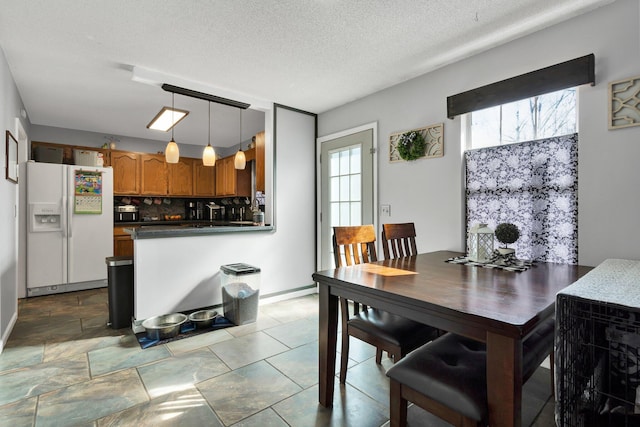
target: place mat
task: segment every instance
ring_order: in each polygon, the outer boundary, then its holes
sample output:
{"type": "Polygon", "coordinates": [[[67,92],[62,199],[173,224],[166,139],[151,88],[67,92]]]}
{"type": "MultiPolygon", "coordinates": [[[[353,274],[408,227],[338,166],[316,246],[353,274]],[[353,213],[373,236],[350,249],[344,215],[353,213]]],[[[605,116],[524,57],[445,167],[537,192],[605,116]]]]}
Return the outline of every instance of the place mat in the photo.
{"type": "Polygon", "coordinates": [[[223,316],[217,316],[211,326],[207,328],[196,328],[195,324],[189,321],[185,322],[180,329],[180,333],[174,337],[158,340],[154,340],[147,338],[145,331],[135,334],[137,340],[142,349],[148,348],[174,341],[199,335],[205,333],[224,328],[235,326],[233,323],[223,316]]]}
{"type": "Polygon", "coordinates": [[[526,270],[535,265],[535,262],[530,260],[522,260],[515,258],[514,254],[503,255],[496,251],[495,251],[490,261],[486,263],[481,263],[469,260],[467,256],[463,256],[446,259],[445,262],[459,264],[463,264],[469,266],[476,266],[486,268],[496,268],[509,271],[521,272],[526,270]]]}

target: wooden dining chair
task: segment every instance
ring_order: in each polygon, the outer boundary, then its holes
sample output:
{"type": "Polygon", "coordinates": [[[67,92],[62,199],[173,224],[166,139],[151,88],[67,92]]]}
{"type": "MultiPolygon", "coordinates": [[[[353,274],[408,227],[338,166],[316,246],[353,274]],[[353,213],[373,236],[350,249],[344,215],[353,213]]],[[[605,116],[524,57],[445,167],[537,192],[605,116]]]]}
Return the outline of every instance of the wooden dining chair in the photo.
{"type": "MultiPolygon", "coordinates": [[[[387,351],[392,358],[396,362],[417,347],[437,337],[437,329],[375,308],[364,306],[355,301],[350,302],[341,296],[340,303],[342,322],[342,341],[340,375],[340,383],[344,384],[346,380],[349,346],[349,337],[352,336],[376,347],[376,363],[380,365],[383,351],[387,351]],[[353,305],[353,314],[350,313],[349,306],[353,305]]],[[[334,258],[336,267],[349,266],[377,261],[375,229],[371,224],[360,226],[350,226],[334,227],[333,242],[334,258]]]]}
{"type": "Polygon", "coordinates": [[[382,237],[382,245],[385,259],[391,259],[417,255],[416,239],[416,233],[414,223],[401,223],[397,224],[383,224],[382,237]]]}
{"type": "MultiPolygon", "coordinates": [[[[448,333],[415,350],[387,371],[390,381],[390,427],[405,427],[407,423],[407,402],[412,402],[456,427],[483,427],[488,425],[489,412],[487,395],[486,354],[486,344],[451,333],[448,333]]],[[[522,357],[523,384],[529,379],[547,356],[551,354],[551,384],[553,389],[554,380],[553,369],[553,358],[555,319],[549,319],[536,328],[523,342],[522,357]]]]}

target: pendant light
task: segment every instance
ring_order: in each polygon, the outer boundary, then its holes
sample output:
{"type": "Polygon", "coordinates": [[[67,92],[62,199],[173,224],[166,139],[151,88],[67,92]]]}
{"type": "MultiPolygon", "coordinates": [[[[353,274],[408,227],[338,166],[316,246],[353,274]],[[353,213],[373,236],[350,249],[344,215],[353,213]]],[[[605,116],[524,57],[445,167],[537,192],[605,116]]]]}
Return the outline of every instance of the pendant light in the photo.
{"type": "Polygon", "coordinates": [[[211,139],[211,102],[209,102],[209,114],[208,119],[209,123],[208,132],[208,142],[207,146],[203,149],[203,156],[202,158],[204,166],[214,166],[216,161],[216,155],[214,150],[210,143],[211,139]]]}
{"type": "Polygon", "coordinates": [[[238,151],[235,156],[234,161],[235,170],[236,169],[245,169],[246,163],[246,158],[244,153],[241,148],[242,140],[242,109],[239,109],[240,113],[240,127],[239,131],[240,137],[240,146],[238,151]]]}
{"type": "MultiPolygon", "coordinates": [[[[172,136],[170,141],[167,145],[165,151],[165,159],[167,163],[178,163],[179,159],[179,148],[177,144],[174,139],[174,127],[171,128],[172,136]]],[[[174,100],[175,94],[172,94],[172,111],[174,107],[174,100]]]]}

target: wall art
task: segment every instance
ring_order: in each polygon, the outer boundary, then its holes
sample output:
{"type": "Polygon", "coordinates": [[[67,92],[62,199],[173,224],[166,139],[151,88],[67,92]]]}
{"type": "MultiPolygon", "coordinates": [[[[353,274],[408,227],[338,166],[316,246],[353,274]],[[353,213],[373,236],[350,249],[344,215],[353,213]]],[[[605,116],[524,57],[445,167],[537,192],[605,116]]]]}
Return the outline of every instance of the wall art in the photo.
{"type": "Polygon", "coordinates": [[[432,158],[443,157],[444,153],[443,127],[443,123],[440,123],[424,127],[396,133],[392,133],[389,138],[389,158],[390,162],[396,162],[405,161],[401,155],[397,145],[401,139],[402,135],[412,132],[419,133],[422,137],[421,142],[423,139],[425,144],[424,154],[415,156],[409,154],[409,159],[412,160],[424,158],[432,158]]]}
{"type": "Polygon", "coordinates": [[[640,76],[630,78],[609,83],[609,129],[616,129],[640,125],[640,76]]]}

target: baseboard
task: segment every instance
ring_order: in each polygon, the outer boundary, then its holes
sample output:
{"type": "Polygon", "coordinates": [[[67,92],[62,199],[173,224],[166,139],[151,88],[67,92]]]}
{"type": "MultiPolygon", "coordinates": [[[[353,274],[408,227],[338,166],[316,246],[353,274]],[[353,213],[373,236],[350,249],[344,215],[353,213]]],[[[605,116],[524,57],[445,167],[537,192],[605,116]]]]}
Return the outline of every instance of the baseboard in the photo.
{"type": "Polygon", "coordinates": [[[277,302],[317,293],[317,284],[311,285],[266,295],[260,298],[259,305],[265,305],[277,302]]]}
{"type": "Polygon", "coordinates": [[[9,323],[7,328],[0,341],[0,354],[2,353],[4,348],[5,348],[11,333],[17,321],[18,316],[17,309],[16,311],[13,315],[9,323]]]}

